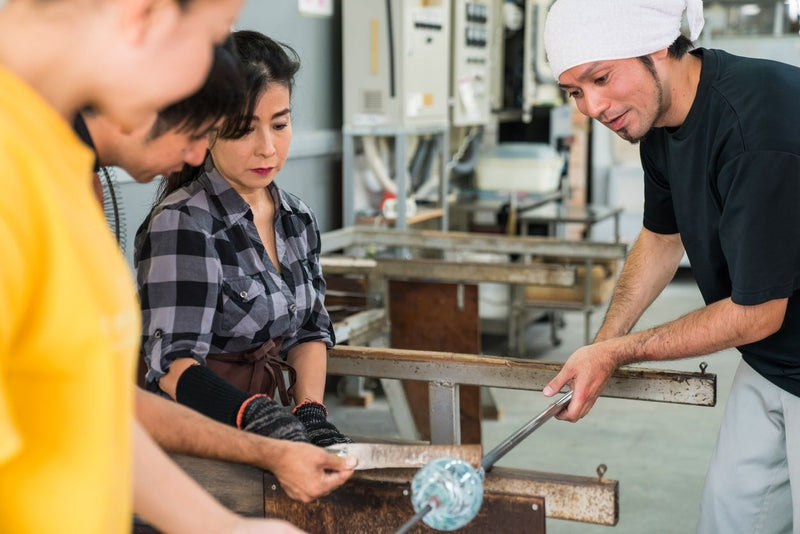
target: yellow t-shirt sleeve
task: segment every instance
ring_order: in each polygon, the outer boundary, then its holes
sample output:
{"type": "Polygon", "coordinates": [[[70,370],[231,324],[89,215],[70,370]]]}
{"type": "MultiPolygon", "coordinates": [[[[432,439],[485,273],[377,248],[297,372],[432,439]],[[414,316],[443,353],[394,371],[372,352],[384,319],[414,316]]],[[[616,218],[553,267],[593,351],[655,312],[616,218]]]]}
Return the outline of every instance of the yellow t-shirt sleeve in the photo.
{"type": "Polygon", "coordinates": [[[13,351],[11,333],[16,323],[13,291],[15,286],[14,281],[18,284],[21,279],[19,271],[20,255],[10,230],[7,220],[0,218],[0,245],[3,251],[3,259],[0,263],[0,315],[3,319],[0,323],[0,465],[15,454],[21,446],[21,440],[14,423],[7,393],[7,382],[9,359],[13,351]]]}
{"type": "Polygon", "coordinates": [[[21,184],[18,171],[19,164],[10,157],[4,157],[0,153],[0,168],[4,174],[0,178],[0,186],[5,191],[0,200],[0,248],[3,252],[0,264],[0,340],[0,465],[16,454],[22,446],[21,438],[15,423],[8,388],[9,369],[14,350],[15,333],[19,328],[24,307],[21,300],[26,286],[25,277],[32,274],[25,272],[23,242],[31,229],[24,217],[26,206],[15,205],[14,199],[19,199],[21,184]]]}

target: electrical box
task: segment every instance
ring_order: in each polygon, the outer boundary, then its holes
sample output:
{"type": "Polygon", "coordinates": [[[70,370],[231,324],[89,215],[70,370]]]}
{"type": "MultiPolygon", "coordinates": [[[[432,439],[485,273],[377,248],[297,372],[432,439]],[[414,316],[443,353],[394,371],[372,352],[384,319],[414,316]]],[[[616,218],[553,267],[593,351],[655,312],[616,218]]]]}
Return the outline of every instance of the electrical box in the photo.
{"type": "Polygon", "coordinates": [[[449,67],[450,47],[450,0],[343,0],[342,4],[344,125],[349,126],[371,126],[404,127],[440,126],[448,124],[449,67]]]}
{"type": "Polygon", "coordinates": [[[454,0],[452,28],[452,118],[452,126],[467,126],[489,123],[491,110],[490,71],[490,54],[494,31],[494,10],[491,0],[454,0]]]}
{"type": "Polygon", "coordinates": [[[560,99],[560,94],[547,61],[544,45],[544,29],[547,13],[554,0],[526,0],[523,60],[523,78],[522,101],[523,121],[527,122],[531,120],[531,109],[535,104],[557,103],[560,99]]]}
{"type": "Polygon", "coordinates": [[[494,26],[504,31],[492,45],[490,74],[491,78],[490,88],[493,100],[502,120],[507,116],[521,113],[523,122],[531,122],[534,106],[561,104],[562,98],[546,59],[543,38],[544,25],[547,13],[554,0],[516,0],[494,4],[493,12],[499,20],[494,26]]]}

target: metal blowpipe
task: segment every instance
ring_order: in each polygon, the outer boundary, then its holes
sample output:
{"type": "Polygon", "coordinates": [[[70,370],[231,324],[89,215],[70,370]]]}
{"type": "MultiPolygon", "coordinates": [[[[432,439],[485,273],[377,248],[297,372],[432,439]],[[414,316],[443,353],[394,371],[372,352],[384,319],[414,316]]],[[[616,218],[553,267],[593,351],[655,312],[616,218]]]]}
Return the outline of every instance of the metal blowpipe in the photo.
{"type": "Polygon", "coordinates": [[[528,436],[537,429],[545,422],[558,413],[569,403],[574,392],[570,390],[554,402],[549,407],[502,442],[484,456],[481,463],[481,467],[484,472],[489,472],[496,462],[525,439],[528,436]]]}

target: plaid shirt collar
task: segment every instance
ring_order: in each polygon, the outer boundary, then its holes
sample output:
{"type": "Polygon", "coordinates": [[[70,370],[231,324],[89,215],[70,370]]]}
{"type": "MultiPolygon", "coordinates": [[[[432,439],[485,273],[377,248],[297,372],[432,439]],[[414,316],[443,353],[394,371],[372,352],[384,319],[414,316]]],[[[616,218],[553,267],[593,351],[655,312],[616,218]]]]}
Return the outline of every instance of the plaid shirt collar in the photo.
{"type": "MultiPolygon", "coordinates": [[[[219,172],[214,165],[210,153],[204,163],[204,173],[197,179],[219,211],[220,218],[229,226],[233,226],[243,217],[251,218],[249,205],[219,172]]],[[[266,187],[272,198],[277,208],[276,215],[281,212],[290,212],[291,208],[281,194],[279,189],[273,181],[266,187]]]]}

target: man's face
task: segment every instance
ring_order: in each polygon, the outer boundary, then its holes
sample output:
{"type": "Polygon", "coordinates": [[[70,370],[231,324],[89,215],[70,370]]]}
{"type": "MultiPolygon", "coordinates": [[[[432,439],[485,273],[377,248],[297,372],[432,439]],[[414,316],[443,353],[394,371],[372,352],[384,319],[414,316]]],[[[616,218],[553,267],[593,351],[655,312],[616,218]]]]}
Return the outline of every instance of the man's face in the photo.
{"type": "Polygon", "coordinates": [[[559,79],[559,86],[563,89],[574,99],[579,110],[583,114],[599,121],[623,138],[633,143],[637,143],[654,127],[663,126],[659,123],[668,109],[662,82],[654,68],[649,68],[638,58],[600,61],[576,66],[562,73],[559,79]]]}
{"type": "Polygon", "coordinates": [[[147,4],[148,9],[140,8],[136,0],[126,0],[108,4],[109,14],[105,41],[106,51],[100,71],[108,74],[99,84],[102,88],[96,95],[95,107],[104,115],[129,132],[154,119],[157,110],[188,96],[199,88],[205,80],[211,65],[214,45],[222,42],[229,34],[231,26],[243,4],[243,0],[194,0],[184,7],[179,6],[177,0],[147,4]]]}
{"type": "Polygon", "coordinates": [[[119,161],[115,163],[121,167],[133,177],[138,183],[147,183],[151,181],[157,176],[166,176],[174,172],[180,171],[186,163],[197,167],[203,162],[208,148],[208,137],[210,126],[196,131],[189,131],[169,130],[154,138],[150,137],[149,128],[130,134],[130,142],[125,150],[119,152],[119,161]]]}

